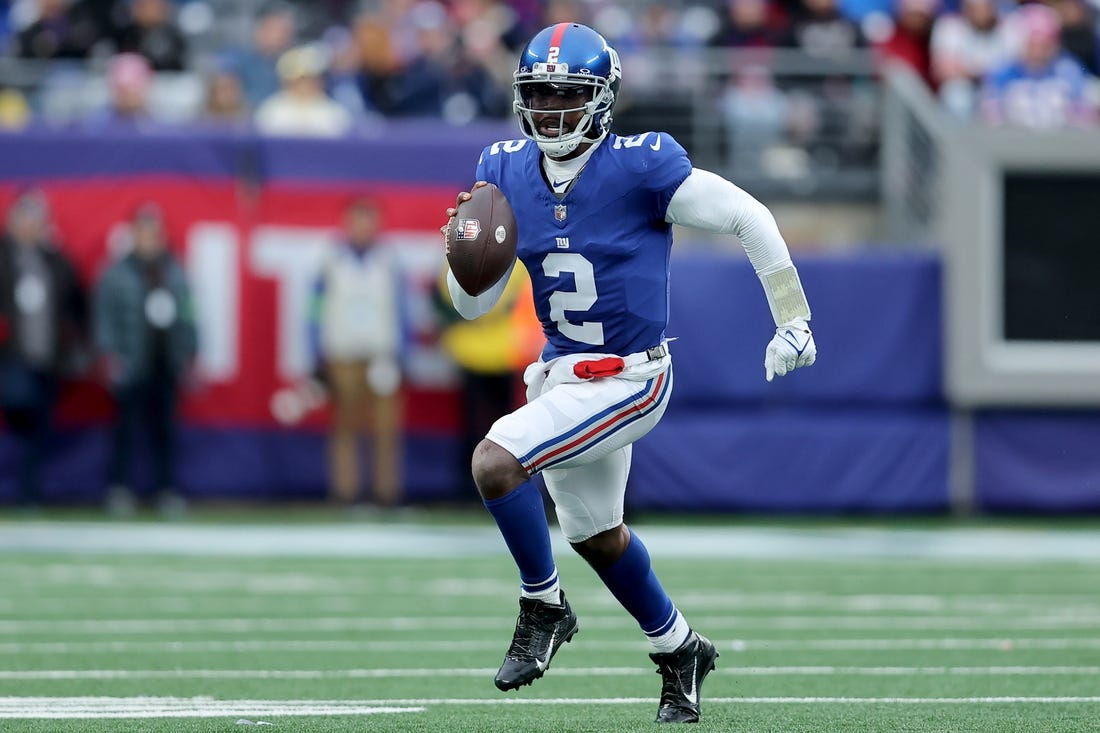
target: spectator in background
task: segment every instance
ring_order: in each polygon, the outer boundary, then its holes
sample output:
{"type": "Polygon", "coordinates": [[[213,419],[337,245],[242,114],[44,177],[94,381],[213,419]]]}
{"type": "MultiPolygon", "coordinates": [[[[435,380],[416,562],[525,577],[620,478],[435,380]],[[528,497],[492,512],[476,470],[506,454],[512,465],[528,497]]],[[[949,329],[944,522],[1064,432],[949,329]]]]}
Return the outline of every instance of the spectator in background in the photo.
{"type": "Polygon", "coordinates": [[[280,59],[277,66],[283,90],[268,98],[255,112],[255,127],[261,134],[283,136],[337,137],[348,132],[352,124],[352,118],[348,111],[326,94],[322,77],[326,67],[326,60],[323,52],[316,46],[302,46],[287,51],[280,59]]]}
{"type": "Polygon", "coordinates": [[[464,62],[455,51],[453,30],[445,8],[439,2],[418,2],[404,18],[405,31],[412,40],[406,47],[406,59],[397,82],[395,114],[412,117],[442,117],[449,65],[464,62]]]}
{"type": "Polygon", "coordinates": [[[506,114],[510,109],[512,99],[511,88],[511,70],[516,52],[526,40],[526,35],[521,26],[518,14],[511,8],[496,0],[465,0],[452,6],[452,11],[458,23],[459,31],[459,46],[468,60],[485,74],[483,82],[495,98],[483,107],[482,114],[491,115],[497,113],[506,114]]]}
{"type": "Polygon", "coordinates": [[[839,0],[839,8],[844,15],[859,24],[865,32],[871,27],[890,17],[894,9],[894,0],[839,0]]]}
{"type": "Polygon", "coordinates": [[[17,131],[23,129],[30,121],[32,116],[31,109],[24,95],[17,89],[0,87],[0,130],[7,131],[17,131]]]}
{"type": "Polygon", "coordinates": [[[197,351],[197,339],[190,290],[183,269],[168,248],[163,213],[158,205],[149,202],[137,208],[131,224],[132,250],[109,267],[99,281],[94,300],[94,336],[118,410],[108,467],[106,508],[113,516],[133,515],[138,497],[156,500],[159,511],[166,516],[178,516],[186,510],[186,503],[177,488],[175,459],[177,403],[180,389],[197,351]],[[152,491],[144,491],[134,479],[135,441],[140,432],[148,436],[153,475],[152,491]]]}
{"type": "Polygon", "coordinates": [[[877,64],[892,60],[906,64],[924,80],[930,87],[935,88],[935,82],[931,71],[930,50],[930,42],[933,26],[939,6],[939,0],[896,0],[894,17],[888,26],[881,29],[880,35],[871,39],[877,55],[877,64]]]}
{"type": "Polygon", "coordinates": [[[942,102],[946,108],[961,118],[970,119],[976,111],[979,86],[984,77],[994,69],[1010,62],[1016,56],[1020,44],[1019,37],[1011,25],[1001,20],[997,0],[963,0],[961,13],[941,15],[934,23],[930,48],[932,77],[942,102]]]}
{"type": "Polygon", "coordinates": [[[796,13],[792,23],[790,33],[783,44],[799,48],[811,57],[834,59],[843,57],[856,48],[863,46],[865,42],[858,26],[852,21],[841,14],[835,0],[802,0],[802,6],[796,13]]]}
{"type": "Polygon", "coordinates": [[[250,125],[251,115],[244,95],[240,77],[230,69],[223,68],[215,71],[206,80],[206,95],[202,115],[203,121],[226,127],[244,127],[250,125]]]}
{"type": "Polygon", "coordinates": [[[472,499],[479,496],[470,469],[474,449],[499,417],[512,411],[517,405],[517,389],[526,365],[537,359],[545,342],[540,324],[534,310],[530,279],[522,264],[518,262],[497,304],[482,318],[470,321],[459,316],[451,302],[445,275],[433,294],[437,312],[444,324],[441,344],[460,371],[462,405],[459,449],[455,469],[456,480],[463,483],[463,495],[472,499]]]}
{"type": "Polygon", "coordinates": [[[334,26],[325,31],[322,38],[323,49],[328,59],[327,87],[328,93],[334,101],[345,109],[352,118],[361,119],[367,116],[368,110],[359,86],[359,76],[361,61],[359,49],[351,32],[343,26],[334,26]]]}
{"type": "Polygon", "coordinates": [[[61,377],[79,372],[84,351],[87,312],[85,295],[69,261],[53,241],[48,207],[41,193],[31,191],[20,196],[8,211],[6,231],[0,238],[0,410],[9,429],[21,447],[17,480],[17,503],[31,508],[41,502],[41,470],[51,432],[51,417],[61,377]]]}
{"type": "Polygon", "coordinates": [[[279,91],[281,84],[276,68],[278,61],[294,42],[296,33],[296,17],[293,7],[283,2],[276,2],[263,8],[255,22],[251,48],[237,53],[236,64],[250,108],[254,109],[270,96],[279,91]]]}
{"type": "Polygon", "coordinates": [[[100,40],[101,30],[84,4],[78,1],[70,3],[65,0],[37,0],[37,19],[17,35],[17,55],[22,58],[43,60],[54,59],[86,59],[95,44],[100,40]]]}
{"type": "Polygon", "coordinates": [[[446,71],[442,112],[443,120],[454,125],[466,124],[476,119],[491,117],[502,117],[508,113],[512,99],[509,85],[502,85],[493,72],[500,45],[488,38],[485,45],[474,47],[459,39],[455,49],[456,63],[443,67],[446,71]]]}
{"type": "MultiPolygon", "coordinates": [[[[858,158],[867,146],[867,126],[862,120],[867,106],[851,76],[839,73],[816,77],[811,84],[804,78],[784,87],[789,105],[788,120],[793,142],[813,148],[805,152],[789,147],[787,161],[780,164],[784,178],[802,177],[810,165],[820,170],[834,169],[844,164],[844,159],[858,158]]],[[[866,46],[866,40],[858,26],[840,13],[836,0],[801,0],[802,6],[795,14],[784,44],[801,50],[812,59],[827,61],[840,61],[851,56],[855,50],[866,46]]],[[[783,160],[781,156],[771,161],[783,160]]]]}
{"type": "Polygon", "coordinates": [[[765,161],[768,154],[783,142],[791,112],[791,106],[787,96],[774,85],[770,71],[763,64],[746,64],[737,69],[733,79],[718,102],[726,124],[728,152],[733,163],[739,171],[747,175],[760,175],[765,173],[765,161]]]}
{"type": "Polygon", "coordinates": [[[367,110],[386,115],[392,114],[397,108],[397,74],[400,64],[392,45],[389,29],[379,13],[364,13],[356,17],[352,29],[355,46],[358,51],[360,66],[356,79],[367,110]]]}
{"type": "Polygon", "coordinates": [[[391,253],[377,245],[382,215],[377,204],[367,199],[356,199],[345,211],[344,238],[329,258],[315,284],[309,324],[317,371],[332,396],[334,410],[329,449],[330,499],[348,506],[364,502],[359,456],[359,435],[367,425],[373,438],[373,477],[370,494],[373,502],[383,507],[394,507],[401,499],[401,478],[403,411],[401,392],[401,359],[406,330],[400,275],[391,253]]]}
{"type": "Polygon", "coordinates": [[[1100,21],[1097,16],[1100,6],[1091,6],[1084,0],[1048,0],[1048,4],[1059,13],[1062,24],[1061,40],[1063,48],[1071,55],[1078,59],[1088,72],[1095,76],[1100,75],[1100,21]]]}
{"type": "Polygon", "coordinates": [[[516,16],[517,23],[515,34],[507,44],[510,49],[517,50],[524,44],[529,33],[538,28],[542,20],[542,14],[545,0],[505,0],[497,4],[504,6],[516,16]]]}
{"type": "Polygon", "coordinates": [[[527,39],[519,10],[510,4],[496,0],[453,0],[451,4],[451,12],[466,47],[492,44],[508,51],[517,51],[527,39]]]}
{"type": "Polygon", "coordinates": [[[109,96],[109,107],[90,117],[87,122],[91,128],[108,128],[141,130],[151,128],[155,124],[150,114],[149,105],[149,96],[155,77],[149,62],[141,55],[130,53],[118,54],[110,60],[106,78],[109,96]]]}
{"type": "Polygon", "coordinates": [[[679,11],[658,2],[635,9],[633,31],[630,36],[622,39],[625,43],[645,48],[678,47],[691,45],[689,40],[681,30],[679,11]]]}
{"type": "Polygon", "coordinates": [[[120,52],[136,53],[145,57],[155,71],[183,71],[187,62],[187,41],[175,23],[173,6],[166,0],[129,0],[129,20],[116,31],[116,46],[120,52]]]}
{"type": "Polygon", "coordinates": [[[1065,52],[1060,42],[1061,24],[1058,13],[1045,5],[1025,5],[1015,12],[1010,20],[1020,24],[1024,45],[1019,58],[1005,66],[994,70],[986,80],[981,107],[983,120],[990,125],[1013,125],[1041,129],[1054,129],[1070,126],[1086,126],[1096,122],[1096,107],[1087,94],[1087,76],[1080,62],[1065,52]]]}
{"type": "Polygon", "coordinates": [[[542,20],[539,25],[546,26],[562,23],[587,23],[590,19],[589,5],[579,0],[547,0],[544,7],[542,20]]]}
{"type": "Polygon", "coordinates": [[[0,0],[0,55],[8,55],[12,40],[11,36],[12,30],[10,20],[10,4],[9,0],[0,0]]]}
{"type": "MultiPolygon", "coordinates": [[[[396,87],[395,115],[416,117],[440,117],[452,124],[465,124],[479,117],[502,115],[507,111],[510,99],[498,85],[485,67],[464,47],[454,30],[443,6],[433,2],[419,3],[410,15],[415,31],[415,53],[400,74],[396,87]]],[[[493,45],[500,42],[489,38],[490,47],[479,49],[485,58],[492,58],[493,45]]]]}
{"type": "Polygon", "coordinates": [[[725,13],[718,31],[711,41],[711,45],[725,47],[748,48],[770,48],[780,45],[786,32],[783,19],[768,0],[728,0],[725,13]]]}

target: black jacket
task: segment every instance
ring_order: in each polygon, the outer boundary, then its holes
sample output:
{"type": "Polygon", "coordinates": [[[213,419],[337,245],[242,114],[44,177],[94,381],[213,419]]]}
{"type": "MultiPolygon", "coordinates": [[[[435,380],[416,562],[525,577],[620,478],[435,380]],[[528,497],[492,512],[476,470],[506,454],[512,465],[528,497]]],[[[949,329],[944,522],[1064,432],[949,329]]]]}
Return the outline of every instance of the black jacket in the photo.
{"type": "MultiPolygon", "coordinates": [[[[47,245],[43,250],[50,278],[48,297],[52,299],[53,311],[55,319],[54,340],[51,350],[50,368],[56,375],[67,375],[79,371],[83,365],[82,360],[87,355],[88,307],[86,295],[68,259],[56,248],[47,245]]],[[[15,303],[16,276],[14,258],[16,244],[6,234],[0,237],[0,358],[25,359],[19,347],[21,325],[15,303]]]]}

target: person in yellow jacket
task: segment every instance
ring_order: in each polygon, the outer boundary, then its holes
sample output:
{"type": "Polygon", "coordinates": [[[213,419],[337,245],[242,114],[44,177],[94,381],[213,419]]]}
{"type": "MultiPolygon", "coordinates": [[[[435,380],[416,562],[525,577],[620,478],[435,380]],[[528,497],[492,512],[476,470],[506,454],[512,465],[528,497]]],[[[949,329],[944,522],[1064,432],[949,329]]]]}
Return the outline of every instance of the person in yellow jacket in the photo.
{"type": "Polygon", "coordinates": [[[462,395],[461,436],[456,477],[471,496],[478,496],[470,474],[470,461],[474,449],[496,420],[513,409],[517,398],[519,381],[525,367],[537,358],[545,343],[541,326],[535,314],[529,276],[521,263],[517,262],[512,275],[499,301],[490,312],[476,320],[466,320],[460,317],[451,305],[444,274],[436,293],[438,310],[445,323],[441,344],[460,370],[462,395]]]}

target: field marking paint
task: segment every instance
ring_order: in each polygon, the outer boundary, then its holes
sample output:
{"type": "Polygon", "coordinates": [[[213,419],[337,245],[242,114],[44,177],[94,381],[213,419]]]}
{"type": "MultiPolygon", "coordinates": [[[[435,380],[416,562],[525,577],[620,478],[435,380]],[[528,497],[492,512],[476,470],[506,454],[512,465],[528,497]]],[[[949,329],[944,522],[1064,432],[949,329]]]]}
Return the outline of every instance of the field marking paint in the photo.
{"type": "Polygon", "coordinates": [[[155,572],[145,567],[131,567],[96,564],[55,562],[44,565],[30,565],[23,563],[0,564],[13,586],[20,584],[39,589],[44,585],[66,588],[73,586],[101,591],[105,589],[132,589],[137,591],[158,588],[174,592],[229,592],[279,596],[318,594],[322,593],[363,595],[381,592],[379,586],[357,578],[345,578],[290,572],[254,571],[225,571],[212,567],[199,571],[168,567],[155,572]]]}
{"type": "MultiPolygon", "coordinates": [[[[273,639],[269,640],[248,640],[192,641],[164,640],[150,641],[0,642],[0,654],[64,654],[110,652],[157,652],[180,653],[239,652],[343,652],[352,653],[393,651],[450,652],[495,651],[501,647],[501,640],[350,640],[273,639]]],[[[885,639],[712,639],[721,651],[862,651],[979,650],[1002,651],[1025,650],[1100,650],[1100,638],[1004,638],[909,638],[885,639]]],[[[651,646],[644,641],[585,640],[585,649],[607,651],[633,651],[650,650],[651,646]]]]}
{"type": "Polygon", "coordinates": [[[496,618],[416,617],[398,616],[377,618],[365,617],[299,617],[290,616],[262,618],[215,618],[197,619],[192,617],[107,619],[0,619],[0,634],[47,633],[162,633],[170,634],[208,632],[250,633],[254,632],[323,631],[420,631],[429,629],[469,630],[506,628],[514,624],[514,619],[502,617],[496,618]]]}
{"type": "MultiPolygon", "coordinates": [[[[109,553],[132,555],[271,557],[360,557],[449,558],[499,556],[501,549],[500,535],[493,526],[402,524],[371,524],[368,532],[360,524],[262,525],[208,525],[174,526],[161,523],[56,522],[42,521],[9,525],[0,536],[0,552],[46,552],[109,553]]],[[[651,526],[644,528],[645,544],[660,557],[790,559],[836,562],[856,559],[881,563],[913,559],[940,562],[979,562],[1033,564],[1055,560],[1088,561],[1100,559],[1100,533],[1094,531],[1008,528],[885,529],[858,527],[819,528],[771,527],[695,527],[651,526]]],[[[554,535],[555,550],[568,551],[565,539],[554,535]]]]}
{"type": "MultiPolygon", "coordinates": [[[[432,706],[505,706],[576,705],[595,706],[618,705],[652,705],[651,698],[440,698],[357,700],[218,700],[210,698],[110,697],[79,697],[61,698],[39,697],[0,697],[0,719],[186,718],[311,716],[343,716],[422,712],[432,706]]],[[[994,697],[727,697],[707,698],[707,704],[766,705],[814,705],[831,704],[854,705],[1028,705],[1100,704],[1100,696],[1003,696],[994,697]]]]}
{"type": "Polygon", "coordinates": [[[215,700],[208,698],[155,698],[145,697],[123,698],[0,698],[0,719],[180,718],[315,716],[348,715],[368,715],[424,712],[425,706],[398,706],[387,704],[365,704],[343,701],[215,700]]]}
{"type": "MultiPolygon", "coordinates": [[[[1060,704],[1100,703],[1100,696],[999,696],[995,697],[705,697],[707,704],[937,704],[1060,704]]],[[[475,698],[468,699],[458,698],[426,699],[399,699],[370,701],[378,704],[409,705],[593,705],[619,704],[651,704],[655,701],[651,698],[475,698]]]]}
{"type": "MultiPolygon", "coordinates": [[[[812,592],[744,592],[689,591],[677,593],[677,608],[705,610],[751,609],[760,610],[779,609],[787,611],[803,611],[810,609],[817,611],[866,613],[892,612],[946,613],[955,612],[991,614],[1016,613],[1045,613],[1056,607],[1062,613],[1070,612],[1094,615],[1100,614],[1100,606],[1092,595],[1058,594],[1045,595],[1039,594],[1005,596],[957,594],[838,594],[812,592]]],[[[604,593],[598,595],[603,605],[614,606],[618,601],[604,593]]]]}
{"type": "MultiPolygon", "coordinates": [[[[445,597],[460,599],[506,598],[516,590],[511,582],[453,578],[430,580],[420,584],[385,583],[372,587],[347,587],[339,593],[315,578],[311,583],[278,582],[260,583],[245,574],[228,583],[205,589],[222,592],[232,589],[246,594],[195,599],[196,587],[188,594],[167,593],[150,597],[150,584],[134,585],[132,594],[117,585],[109,595],[101,587],[93,594],[34,595],[15,601],[0,598],[0,612],[38,617],[66,611],[67,604],[75,600],[98,615],[125,614],[138,600],[148,612],[187,613],[201,602],[202,607],[228,614],[252,610],[257,595],[275,599],[292,597],[299,607],[326,614],[361,611],[376,594],[445,597]]],[[[1065,594],[1003,596],[959,594],[836,594],[813,592],[722,592],[698,590],[678,593],[677,606],[692,611],[767,610],[872,613],[889,612],[991,614],[1042,614],[1056,608],[1061,614],[1100,616],[1100,605],[1087,595],[1065,594]]],[[[574,600],[590,608],[618,608],[617,601],[605,592],[577,593],[574,600]]],[[[174,591],[181,589],[161,576],[157,584],[174,591]]]]}
{"type": "Polygon", "coordinates": [[[723,641],[721,648],[736,651],[909,651],[933,650],[942,651],[960,650],[964,651],[973,650],[1009,651],[1018,650],[1061,650],[1100,649],[1100,638],[1053,637],[1049,638],[909,638],[887,639],[809,639],[803,640],[787,639],[733,640],[723,641]]]}
{"type": "MultiPolygon", "coordinates": [[[[72,586],[100,592],[108,588],[146,596],[152,588],[165,590],[164,598],[176,597],[194,602],[194,593],[242,593],[279,597],[368,599],[380,593],[418,595],[428,592],[434,595],[466,597],[515,593],[516,582],[494,578],[443,577],[416,582],[403,578],[389,578],[379,581],[325,574],[323,570],[313,574],[287,571],[253,570],[225,571],[210,561],[210,567],[201,571],[185,568],[165,568],[154,571],[144,567],[131,567],[86,563],[52,562],[41,566],[0,561],[0,574],[5,575],[9,587],[24,586],[39,592],[44,584],[67,590],[72,586]]],[[[70,599],[72,594],[66,593],[54,598],[42,598],[41,594],[32,599],[44,605],[70,599]]],[[[0,608],[13,607],[14,603],[4,599],[0,608]]],[[[91,600],[116,600],[113,596],[108,598],[92,596],[91,600]]]]}
{"type": "MultiPolygon", "coordinates": [[[[0,670],[0,680],[91,680],[168,679],[321,679],[490,677],[496,673],[496,668],[362,668],[358,669],[310,669],[306,670],[216,669],[131,670],[127,669],[0,670]]],[[[827,666],[757,666],[724,668],[715,673],[725,677],[794,676],[1100,676],[1100,666],[827,666]]],[[[618,677],[652,675],[652,669],[639,667],[557,667],[555,677],[618,677]]]]}
{"type": "MultiPolygon", "coordinates": [[[[510,628],[514,623],[514,617],[457,617],[442,615],[415,617],[402,616],[384,617],[332,617],[300,616],[253,618],[217,618],[197,619],[192,617],[100,619],[0,619],[0,635],[20,635],[30,633],[155,633],[172,634],[210,632],[248,633],[265,632],[372,631],[475,630],[510,628]]],[[[971,616],[852,616],[776,615],[693,616],[693,625],[703,628],[719,629],[769,628],[791,630],[822,629],[883,630],[989,630],[1100,629],[1100,615],[1083,615],[1072,612],[1001,618],[971,616]]],[[[591,628],[622,628],[621,614],[607,615],[589,614],[584,621],[591,628]]]]}

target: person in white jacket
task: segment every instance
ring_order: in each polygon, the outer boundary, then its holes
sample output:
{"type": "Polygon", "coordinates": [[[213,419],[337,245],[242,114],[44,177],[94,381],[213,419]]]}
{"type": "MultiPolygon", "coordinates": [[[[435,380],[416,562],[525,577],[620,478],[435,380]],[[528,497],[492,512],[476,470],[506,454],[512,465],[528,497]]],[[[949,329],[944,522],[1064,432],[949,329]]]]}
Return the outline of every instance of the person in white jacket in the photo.
{"type": "Polygon", "coordinates": [[[338,137],[348,132],[352,125],[352,117],[346,109],[326,94],[322,78],[327,64],[323,51],[313,46],[301,46],[287,51],[278,59],[277,70],[283,88],[264,101],[256,111],[254,120],[257,131],[265,136],[338,137]]]}

